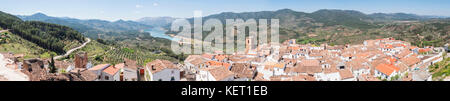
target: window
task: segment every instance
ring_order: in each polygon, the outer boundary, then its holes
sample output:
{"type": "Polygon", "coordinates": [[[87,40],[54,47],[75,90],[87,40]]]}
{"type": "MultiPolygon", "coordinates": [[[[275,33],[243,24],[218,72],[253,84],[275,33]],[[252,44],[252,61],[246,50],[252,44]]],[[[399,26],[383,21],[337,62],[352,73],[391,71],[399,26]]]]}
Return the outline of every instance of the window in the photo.
{"type": "Polygon", "coordinates": [[[339,69],[345,69],[345,66],[339,66],[339,69]]]}
{"type": "Polygon", "coordinates": [[[171,77],[171,81],[175,81],[175,78],[173,77],[171,77]]]}
{"type": "Polygon", "coordinates": [[[109,77],[107,76],[105,76],[105,80],[109,80],[109,77]]]}
{"type": "Polygon", "coordinates": [[[157,80],[160,81],[162,81],[162,79],[157,80]]]}
{"type": "Polygon", "coordinates": [[[155,65],[151,65],[151,69],[154,70],[155,70],[157,69],[153,66],[155,65]]]}

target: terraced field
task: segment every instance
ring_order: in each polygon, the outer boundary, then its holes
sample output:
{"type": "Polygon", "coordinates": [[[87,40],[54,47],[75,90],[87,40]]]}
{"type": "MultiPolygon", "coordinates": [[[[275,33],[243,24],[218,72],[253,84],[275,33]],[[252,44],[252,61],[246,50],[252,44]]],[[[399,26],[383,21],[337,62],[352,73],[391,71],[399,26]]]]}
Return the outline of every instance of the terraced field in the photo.
{"type": "Polygon", "coordinates": [[[177,61],[176,59],[168,56],[165,56],[164,53],[160,54],[155,54],[149,51],[140,49],[121,48],[117,48],[110,51],[104,55],[104,61],[108,63],[119,63],[123,62],[123,59],[126,58],[137,61],[137,62],[139,65],[143,65],[146,63],[156,59],[163,59],[173,61],[177,61]]]}

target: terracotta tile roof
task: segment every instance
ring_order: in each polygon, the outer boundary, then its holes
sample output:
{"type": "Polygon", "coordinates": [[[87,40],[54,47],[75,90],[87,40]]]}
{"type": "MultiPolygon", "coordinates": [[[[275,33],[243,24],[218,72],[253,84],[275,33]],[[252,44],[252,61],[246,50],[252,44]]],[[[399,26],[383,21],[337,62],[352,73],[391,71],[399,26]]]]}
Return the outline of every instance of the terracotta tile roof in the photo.
{"type": "Polygon", "coordinates": [[[406,47],[406,45],[404,44],[398,43],[393,45],[395,47],[406,47]]]}
{"type": "Polygon", "coordinates": [[[395,64],[394,65],[399,68],[401,72],[404,72],[408,70],[409,68],[410,67],[403,63],[399,62],[395,64]]]}
{"type": "Polygon", "coordinates": [[[208,70],[211,74],[217,81],[222,81],[220,80],[226,79],[226,78],[234,75],[235,74],[227,69],[228,68],[222,67],[218,67],[209,69],[208,70]]]}
{"type": "Polygon", "coordinates": [[[103,70],[103,72],[107,73],[108,74],[113,75],[120,71],[120,69],[121,69],[125,66],[124,63],[120,63],[122,64],[117,64],[114,66],[112,66],[112,65],[103,70]]]}
{"type": "Polygon", "coordinates": [[[295,50],[306,49],[299,46],[289,46],[288,49],[291,50],[295,50]]]}
{"type": "Polygon", "coordinates": [[[377,70],[387,75],[391,75],[393,72],[398,71],[399,71],[399,68],[393,65],[389,64],[379,64],[376,68],[377,70]]]}
{"type": "Polygon", "coordinates": [[[365,59],[369,57],[371,53],[369,52],[364,52],[356,54],[356,57],[360,59],[365,59]]]}
{"type": "Polygon", "coordinates": [[[155,60],[146,64],[146,66],[152,73],[156,73],[163,70],[167,68],[176,69],[177,69],[177,66],[171,62],[167,60],[162,60],[159,59],[155,60]]]}
{"type": "Polygon", "coordinates": [[[185,62],[190,63],[196,66],[197,66],[203,63],[207,62],[207,60],[202,57],[198,55],[189,55],[188,58],[186,58],[185,62]]]}
{"type": "Polygon", "coordinates": [[[263,78],[264,76],[264,74],[262,73],[258,73],[257,71],[256,76],[254,79],[256,81],[270,81],[268,80],[263,78]]]}
{"type": "MultiPolygon", "coordinates": [[[[231,69],[231,70],[235,75],[236,73],[236,77],[241,78],[252,78],[256,75],[253,75],[256,73],[254,69],[251,69],[251,68],[250,64],[246,63],[234,63],[231,69]]],[[[257,67],[252,67],[255,68],[257,67]]]]}
{"type": "Polygon", "coordinates": [[[92,71],[90,70],[87,70],[80,72],[80,74],[82,78],[82,80],[87,81],[93,81],[97,79],[98,77],[98,75],[92,71]]]}
{"type": "Polygon", "coordinates": [[[400,61],[410,67],[420,62],[420,59],[416,57],[418,56],[416,55],[411,55],[413,56],[408,56],[410,57],[400,59],[400,61]]]}
{"type": "Polygon", "coordinates": [[[388,59],[390,63],[394,63],[398,60],[394,57],[389,56],[389,57],[386,58],[388,59]]]}
{"type": "Polygon", "coordinates": [[[388,49],[392,49],[393,47],[393,45],[387,44],[380,44],[380,47],[383,48],[388,49]]]}
{"type": "Polygon", "coordinates": [[[317,60],[303,60],[298,64],[297,64],[294,70],[294,72],[301,73],[306,73],[310,74],[323,72],[322,71],[322,67],[321,69],[320,62],[317,60]]]}
{"type": "Polygon", "coordinates": [[[396,56],[399,58],[403,58],[408,55],[412,53],[412,51],[410,51],[406,49],[402,51],[396,56]]]}
{"type": "Polygon", "coordinates": [[[353,70],[368,69],[369,67],[363,64],[368,62],[367,61],[366,59],[356,58],[357,59],[353,59],[352,61],[346,63],[346,66],[352,68],[352,70],[353,70]]]}
{"type": "Polygon", "coordinates": [[[318,57],[323,56],[323,54],[317,53],[310,53],[309,56],[314,57],[318,57]]]}
{"type": "Polygon", "coordinates": [[[431,51],[431,49],[429,48],[420,48],[419,51],[419,53],[423,53],[431,51]]]}
{"type": "Polygon", "coordinates": [[[101,65],[97,65],[89,69],[90,70],[102,70],[110,66],[110,64],[99,64],[101,65]]]}
{"type": "Polygon", "coordinates": [[[314,77],[307,75],[298,75],[296,76],[295,76],[292,78],[294,82],[295,81],[316,81],[315,77],[314,77]]]}
{"type": "Polygon", "coordinates": [[[300,65],[310,67],[314,67],[319,66],[320,68],[320,61],[313,59],[303,59],[305,60],[301,60],[300,65]]]}
{"type": "Polygon", "coordinates": [[[217,56],[213,57],[219,61],[222,61],[228,57],[228,55],[215,55],[217,56]]]}
{"type": "Polygon", "coordinates": [[[266,62],[264,63],[265,69],[272,70],[274,69],[272,68],[284,68],[285,67],[285,63],[281,63],[271,62],[266,62]]]}
{"type": "Polygon", "coordinates": [[[339,73],[341,77],[341,79],[346,79],[353,78],[354,77],[350,69],[345,69],[343,70],[339,70],[339,73]]]}
{"type": "Polygon", "coordinates": [[[206,62],[206,65],[210,67],[226,67],[227,68],[231,66],[231,64],[230,63],[226,63],[222,62],[214,61],[211,60],[211,61],[206,62]]]}
{"type": "Polygon", "coordinates": [[[382,58],[378,58],[374,60],[370,63],[372,67],[375,67],[381,64],[390,64],[389,61],[386,60],[382,58]]]}
{"type": "Polygon", "coordinates": [[[213,54],[209,54],[205,53],[206,54],[202,54],[202,57],[207,59],[211,60],[215,57],[214,56],[213,54]]]}
{"type": "Polygon", "coordinates": [[[330,68],[324,68],[323,72],[326,74],[335,73],[340,71],[336,68],[333,67],[336,65],[332,65],[334,66],[330,68]]]}

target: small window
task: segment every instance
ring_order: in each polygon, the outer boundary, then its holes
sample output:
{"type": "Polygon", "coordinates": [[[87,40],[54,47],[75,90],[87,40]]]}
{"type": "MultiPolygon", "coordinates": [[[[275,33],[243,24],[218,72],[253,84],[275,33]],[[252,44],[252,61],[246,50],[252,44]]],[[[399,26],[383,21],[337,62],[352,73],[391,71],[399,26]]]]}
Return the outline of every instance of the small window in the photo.
{"type": "Polygon", "coordinates": [[[339,66],[339,69],[345,69],[345,66],[339,66]]]}
{"type": "Polygon", "coordinates": [[[157,80],[160,81],[162,81],[162,79],[157,80]]]}
{"type": "Polygon", "coordinates": [[[171,81],[175,81],[175,78],[173,77],[171,77],[171,81]]]}
{"type": "Polygon", "coordinates": [[[154,65],[151,65],[151,69],[153,70],[157,70],[156,69],[154,65]]]}
{"type": "Polygon", "coordinates": [[[105,80],[109,80],[109,77],[107,76],[105,76],[105,80]]]}

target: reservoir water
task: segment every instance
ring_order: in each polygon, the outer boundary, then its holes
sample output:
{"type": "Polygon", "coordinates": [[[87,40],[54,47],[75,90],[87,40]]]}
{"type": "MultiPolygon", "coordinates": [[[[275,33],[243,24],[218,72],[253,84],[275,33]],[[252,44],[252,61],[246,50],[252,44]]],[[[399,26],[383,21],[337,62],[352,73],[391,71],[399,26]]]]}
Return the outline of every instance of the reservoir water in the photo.
{"type": "Polygon", "coordinates": [[[178,41],[178,39],[172,37],[164,33],[166,33],[166,29],[165,31],[164,29],[160,27],[156,27],[154,28],[145,30],[145,31],[150,33],[151,35],[151,36],[155,37],[168,39],[174,41],[178,41]]]}

